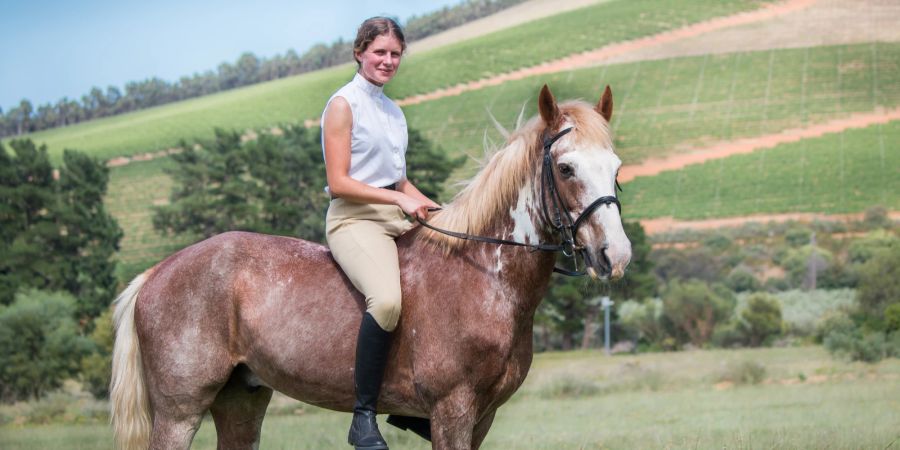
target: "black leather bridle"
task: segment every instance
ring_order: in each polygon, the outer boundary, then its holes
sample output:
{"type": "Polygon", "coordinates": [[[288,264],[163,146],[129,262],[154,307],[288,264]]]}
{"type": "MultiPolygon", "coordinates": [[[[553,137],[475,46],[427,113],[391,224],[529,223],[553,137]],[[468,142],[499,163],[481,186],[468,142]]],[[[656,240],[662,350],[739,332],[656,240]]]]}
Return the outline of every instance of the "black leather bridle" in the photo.
{"type": "MultiPolygon", "coordinates": [[[[559,252],[573,260],[576,271],[554,267],[554,272],[569,276],[583,276],[587,272],[578,270],[577,253],[581,253],[582,259],[590,259],[583,246],[577,242],[577,232],[579,228],[591,214],[601,205],[615,204],[621,215],[621,204],[615,195],[599,197],[580,213],[577,218],[573,220],[570,212],[562,200],[557,186],[552,163],[551,148],[559,139],[573,130],[569,127],[551,136],[546,136],[543,140],[543,165],[541,179],[541,198],[542,212],[546,221],[559,235],[562,242],[558,244],[531,244],[495,238],[466,234],[437,228],[418,218],[417,221],[425,227],[440,233],[461,239],[501,245],[521,246],[530,248],[534,251],[559,252]],[[548,196],[552,207],[552,215],[547,203],[548,196]]],[[[621,188],[616,180],[616,186],[621,192],[621,188]]]]}

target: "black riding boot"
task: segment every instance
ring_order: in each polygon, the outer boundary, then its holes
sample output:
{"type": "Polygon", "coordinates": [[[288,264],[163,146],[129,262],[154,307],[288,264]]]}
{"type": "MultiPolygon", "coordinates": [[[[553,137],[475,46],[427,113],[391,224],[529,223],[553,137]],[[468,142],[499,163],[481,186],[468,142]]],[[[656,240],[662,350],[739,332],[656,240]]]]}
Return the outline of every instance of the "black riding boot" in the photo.
{"type": "Polygon", "coordinates": [[[347,441],[358,450],[387,450],[388,447],[380,433],[376,421],[376,408],[390,344],[391,333],[383,330],[369,313],[364,312],[358,339],[356,353],[355,374],[356,402],[354,406],[354,413],[347,441]]]}

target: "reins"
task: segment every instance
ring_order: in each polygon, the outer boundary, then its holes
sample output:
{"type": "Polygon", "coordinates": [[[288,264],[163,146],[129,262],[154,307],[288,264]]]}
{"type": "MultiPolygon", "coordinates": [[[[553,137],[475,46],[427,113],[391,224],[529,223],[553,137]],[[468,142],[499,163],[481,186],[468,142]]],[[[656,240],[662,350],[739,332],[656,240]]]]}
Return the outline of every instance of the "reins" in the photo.
{"type": "MultiPolygon", "coordinates": [[[[550,151],[554,143],[571,131],[573,127],[569,127],[552,136],[543,138],[543,166],[541,178],[541,200],[542,212],[545,219],[561,237],[563,243],[557,244],[548,244],[544,243],[532,244],[483,236],[474,235],[438,228],[417,217],[416,220],[423,226],[434,231],[456,238],[498,245],[509,245],[529,248],[533,251],[560,252],[565,256],[571,258],[575,267],[575,271],[554,267],[554,272],[569,276],[585,276],[587,271],[579,271],[576,253],[584,251],[584,247],[578,244],[576,235],[579,227],[590,214],[601,205],[610,204],[615,204],[621,213],[621,204],[616,196],[606,196],[598,198],[593,202],[573,221],[570,212],[563,202],[558,190],[552,166],[552,157],[550,151]],[[553,217],[550,216],[550,210],[547,205],[548,190],[553,209],[553,217]]],[[[621,188],[616,180],[616,186],[621,192],[621,188]]]]}

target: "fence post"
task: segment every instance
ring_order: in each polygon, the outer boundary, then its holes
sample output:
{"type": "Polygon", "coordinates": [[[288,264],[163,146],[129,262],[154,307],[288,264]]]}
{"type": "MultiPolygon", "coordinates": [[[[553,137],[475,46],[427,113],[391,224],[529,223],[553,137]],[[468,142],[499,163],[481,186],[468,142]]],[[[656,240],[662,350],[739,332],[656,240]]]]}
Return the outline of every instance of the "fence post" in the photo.
{"type": "Polygon", "coordinates": [[[609,299],[611,297],[605,296],[601,298],[602,303],[601,304],[604,310],[604,346],[606,355],[608,356],[611,354],[610,343],[610,308],[615,303],[609,299]]]}

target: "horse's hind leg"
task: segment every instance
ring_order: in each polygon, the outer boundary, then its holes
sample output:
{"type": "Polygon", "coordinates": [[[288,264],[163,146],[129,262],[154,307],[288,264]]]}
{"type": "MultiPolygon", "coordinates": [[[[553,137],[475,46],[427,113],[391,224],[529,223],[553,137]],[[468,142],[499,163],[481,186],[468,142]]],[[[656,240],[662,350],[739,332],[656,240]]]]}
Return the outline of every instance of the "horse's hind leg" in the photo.
{"type": "Polygon", "coordinates": [[[223,388],[219,392],[210,409],[216,426],[218,442],[217,449],[255,449],[259,447],[260,434],[265,413],[273,392],[271,388],[252,383],[250,370],[245,366],[239,365],[223,388]]]}

